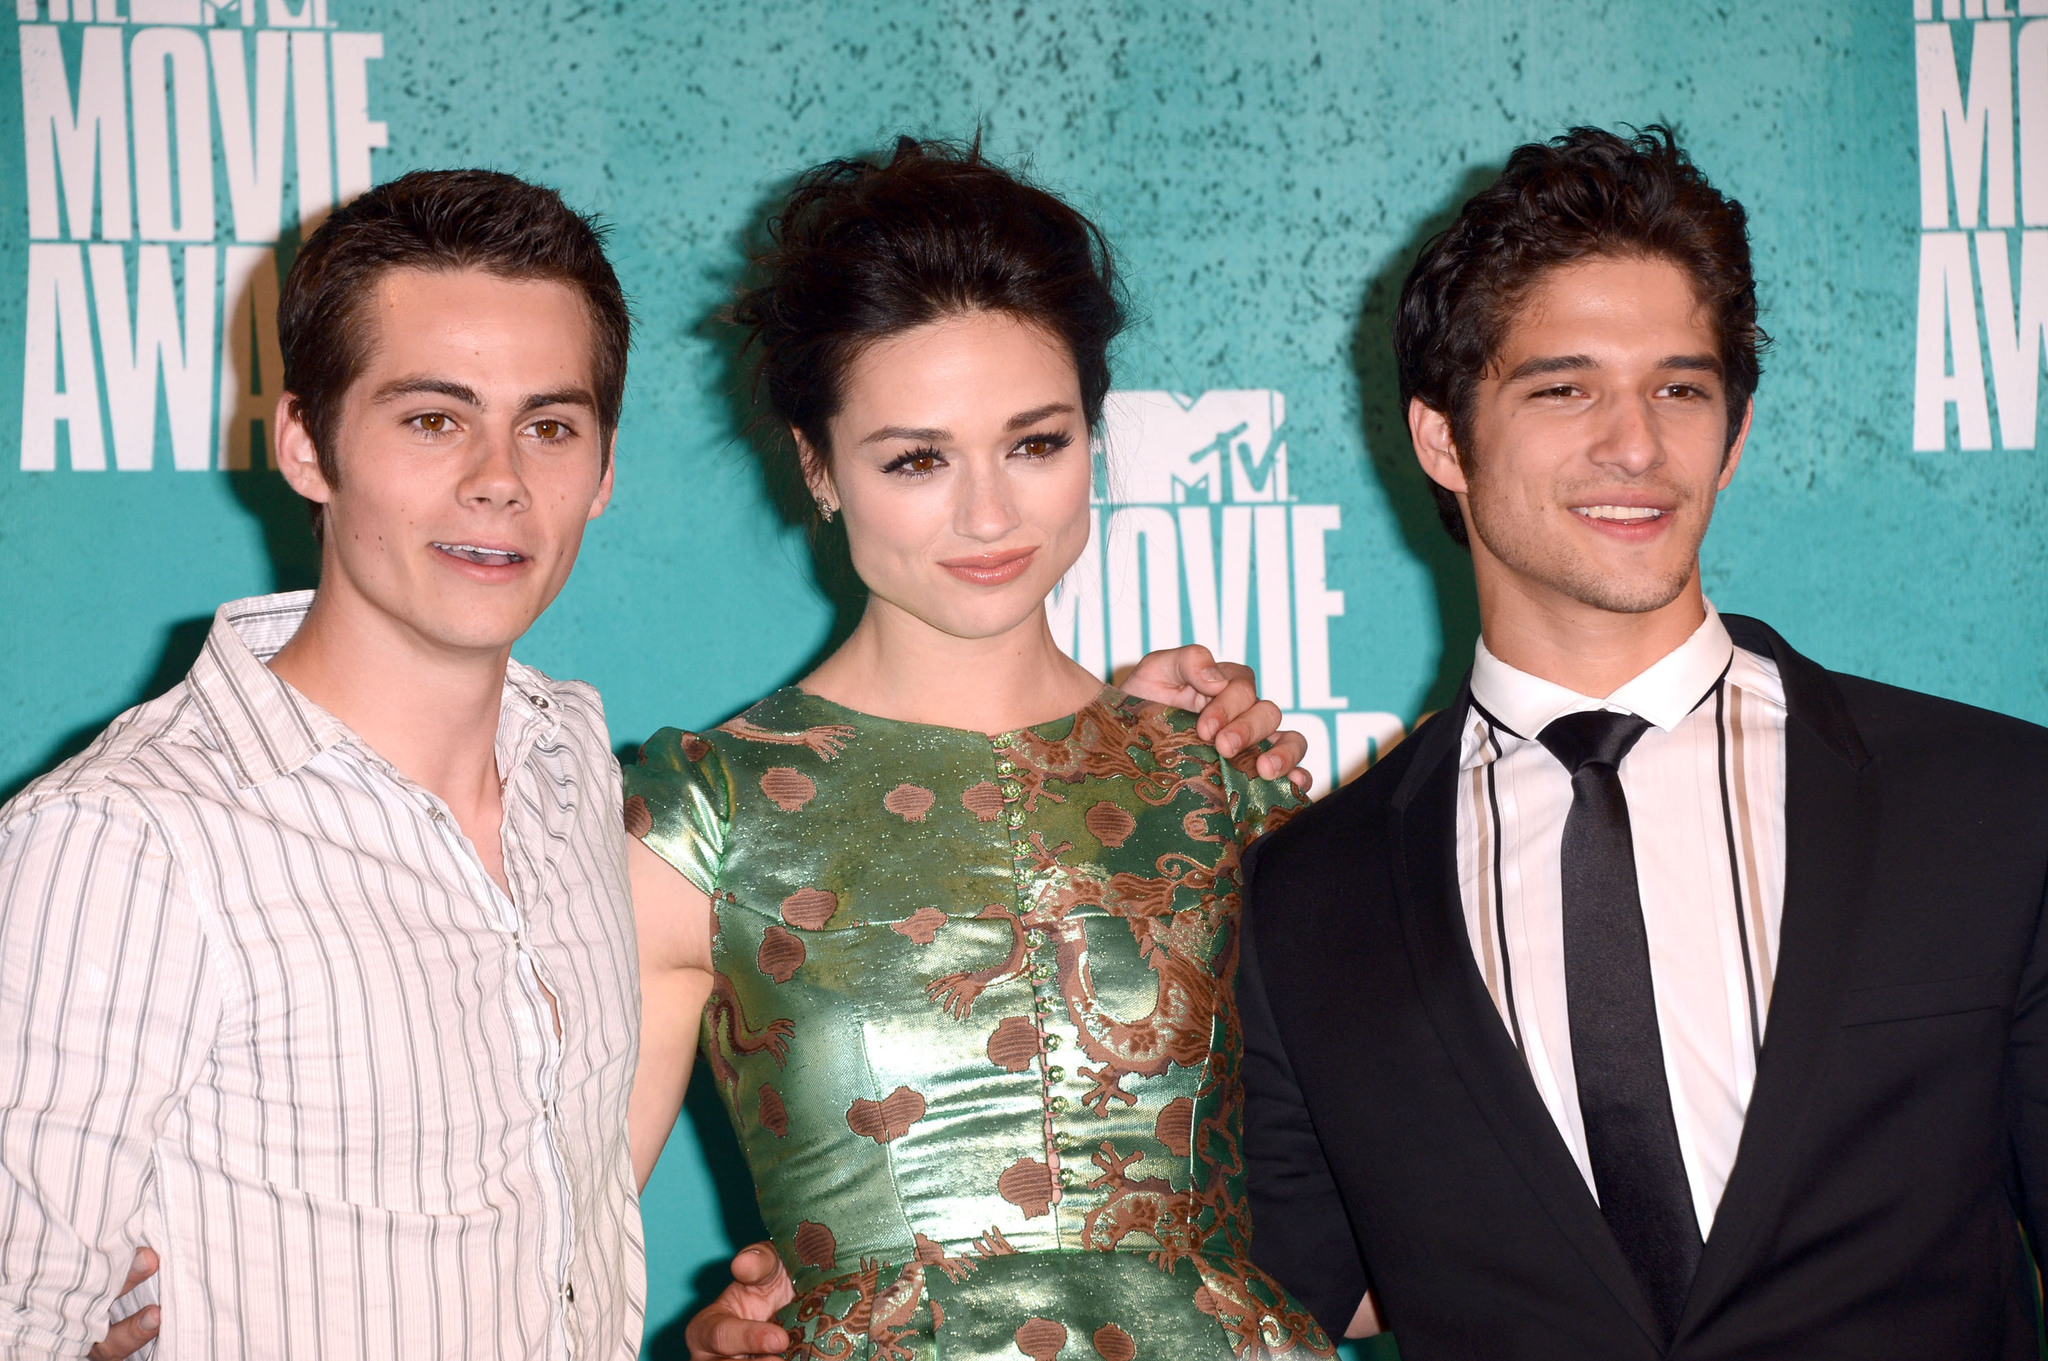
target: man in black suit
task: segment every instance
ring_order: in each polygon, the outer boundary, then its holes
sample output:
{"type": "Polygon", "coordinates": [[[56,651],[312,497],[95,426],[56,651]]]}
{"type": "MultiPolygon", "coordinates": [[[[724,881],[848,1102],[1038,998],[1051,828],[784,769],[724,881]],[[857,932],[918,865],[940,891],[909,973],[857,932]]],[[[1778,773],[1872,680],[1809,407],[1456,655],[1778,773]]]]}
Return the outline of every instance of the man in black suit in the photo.
{"type": "Polygon", "coordinates": [[[1712,188],[1659,128],[1629,140],[1583,128],[1523,149],[1422,255],[1406,283],[1394,334],[1413,442],[1450,531],[1472,551],[1483,636],[1459,697],[1369,772],[1253,848],[1240,977],[1256,1257],[1336,1331],[1370,1331],[1376,1307],[1409,1361],[1443,1358],[2013,1358],[2037,1356],[2035,1277],[2021,1239],[2048,1231],[2048,730],[1820,668],[1760,621],[1717,614],[1701,595],[1697,546],[1743,452],[1761,348],[1743,209],[1712,188]]]}

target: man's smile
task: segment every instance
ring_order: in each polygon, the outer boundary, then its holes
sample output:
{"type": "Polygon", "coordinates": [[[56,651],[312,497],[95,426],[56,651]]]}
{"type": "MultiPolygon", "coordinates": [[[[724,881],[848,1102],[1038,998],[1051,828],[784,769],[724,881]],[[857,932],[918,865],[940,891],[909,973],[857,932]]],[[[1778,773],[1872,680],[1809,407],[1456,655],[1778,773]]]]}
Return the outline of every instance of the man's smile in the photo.
{"type": "Polygon", "coordinates": [[[507,567],[526,562],[525,556],[510,548],[459,542],[435,541],[432,546],[442,553],[466,562],[487,567],[507,567]]]}

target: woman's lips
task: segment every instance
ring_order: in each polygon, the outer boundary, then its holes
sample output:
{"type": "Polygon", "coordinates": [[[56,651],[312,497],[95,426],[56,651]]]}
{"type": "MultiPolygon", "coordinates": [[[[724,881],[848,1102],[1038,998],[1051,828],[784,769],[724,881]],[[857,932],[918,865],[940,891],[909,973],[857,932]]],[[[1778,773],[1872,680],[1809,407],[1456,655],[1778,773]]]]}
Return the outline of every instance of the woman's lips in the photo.
{"type": "Polygon", "coordinates": [[[1009,552],[941,561],[939,565],[960,579],[976,585],[993,586],[1007,583],[1023,575],[1038,551],[1034,547],[1009,552]]]}

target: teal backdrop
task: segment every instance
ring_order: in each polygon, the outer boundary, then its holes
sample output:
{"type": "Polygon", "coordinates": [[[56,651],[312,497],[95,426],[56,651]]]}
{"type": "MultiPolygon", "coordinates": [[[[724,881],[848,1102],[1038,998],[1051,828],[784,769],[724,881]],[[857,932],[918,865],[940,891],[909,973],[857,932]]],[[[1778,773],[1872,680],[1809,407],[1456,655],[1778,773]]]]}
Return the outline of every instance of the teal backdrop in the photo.
{"type": "MultiPolygon", "coordinates": [[[[1141,318],[1119,350],[1096,547],[1059,597],[1059,627],[1079,657],[1110,668],[1149,643],[1195,638],[1252,661],[1314,741],[1319,773],[1352,771],[1447,696],[1469,659],[1477,619],[1463,558],[1438,530],[1395,403],[1386,318],[1412,255],[1518,143],[1579,124],[1671,122],[1711,177],[1750,208],[1770,351],[1748,454],[1704,549],[1706,587],[1721,608],[1759,614],[1828,665],[2048,722],[2048,548],[2038,402],[2048,274],[2048,180],[2048,0],[1614,0],[1370,3],[1335,0],[696,0],[688,5],[550,0],[19,0],[0,63],[22,95],[0,105],[0,795],[79,749],[110,717],[180,678],[218,601],[315,581],[304,513],[270,468],[259,423],[277,388],[267,307],[303,228],[335,200],[415,166],[493,165],[544,181],[614,223],[613,254],[639,316],[613,501],[563,596],[519,649],[524,661],[599,685],[621,750],[661,725],[711,725],[801,672],[851,619],[858,597],[777,510],[745,436],[732,345],[713,319],[766,212],[805,164],[885,146],[898,133],[969,137],[1072,197],[1115,241],[1141,318]]],[[[700,1087],[647,1194],[651,1354],[682,1355],[679,1319],[759,1226],[724,1116],[700,1087]]]]}

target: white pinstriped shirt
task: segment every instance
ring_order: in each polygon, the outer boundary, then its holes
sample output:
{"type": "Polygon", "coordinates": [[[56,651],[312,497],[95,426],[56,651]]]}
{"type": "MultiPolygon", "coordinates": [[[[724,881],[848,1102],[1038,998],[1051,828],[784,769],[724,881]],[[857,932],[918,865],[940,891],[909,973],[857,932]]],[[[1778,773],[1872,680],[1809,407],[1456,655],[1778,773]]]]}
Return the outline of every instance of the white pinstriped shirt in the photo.
{"type": "Polygon", "coordinates": [[[0,811],[0,1151],[0,1356],[82,1355],[103,1332],[137,1244],[161,1253],[159,1358],[633,1358],[641,1345],[645,1263],[624,1119],[637,1048],[637,969],[615,766],[597,693],[511,664],[495,749],[505,783],[504,866],[512,894],[497,888],[447,809],[263,665],[299,627],[312,593],[237,600],[220,608],[203,652],[183,684],[118,718],[86,752],[32,784],[0,811]]]}
{"type": "Polygon", "coordinates": [[[1603,700],[1583,696],[1502,663],[1479,642],[1470,686],[1476,703],[1462,736],[1457,848],[1467,931],[1489,990],[1586,1182],[1593,1186],[1572,1060],[1563,955],[1561,865],[1563,826],[1573,798],[1570,775],[1535,738],[1551,720],[1569,713],[1602,708],[1636,714],[1651,724],[1618,768],[1628,805],[1663,1054],[1681,1151],[1702,1235],[1709,1233],[1738,1148],[1769,1007],[1783,897],[1785,850],[1785,698],[1775,662],[1735,646],[1711,604],[1705,620],[1686,642],[1603,700]]]}

